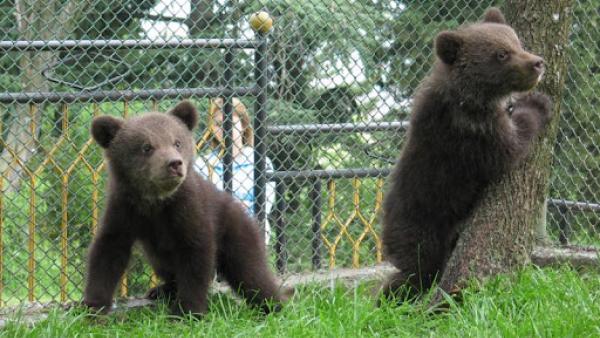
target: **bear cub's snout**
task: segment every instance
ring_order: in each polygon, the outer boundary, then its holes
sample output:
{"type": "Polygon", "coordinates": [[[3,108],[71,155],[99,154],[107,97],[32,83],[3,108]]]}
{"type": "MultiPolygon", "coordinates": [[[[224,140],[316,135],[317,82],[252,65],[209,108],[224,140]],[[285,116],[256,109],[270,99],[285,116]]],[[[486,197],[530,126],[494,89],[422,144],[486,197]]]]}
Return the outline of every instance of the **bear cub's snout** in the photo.
{"type": "Polygon", "coordinates": [[[185,169],[183,166],[183,161],[180,159],[177,158],[169,160],[167,164],[168,172],[171,176],[174,176],[183,178],[185,175],[185,169]]]}

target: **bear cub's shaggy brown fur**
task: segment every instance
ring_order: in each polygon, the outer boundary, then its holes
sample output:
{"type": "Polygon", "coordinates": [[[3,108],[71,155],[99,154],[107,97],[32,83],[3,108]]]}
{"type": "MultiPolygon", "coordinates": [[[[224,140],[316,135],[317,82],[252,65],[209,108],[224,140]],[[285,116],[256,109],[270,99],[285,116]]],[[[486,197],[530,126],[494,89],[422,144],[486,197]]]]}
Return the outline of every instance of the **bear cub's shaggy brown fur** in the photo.
{"type": "Polygon", "coordinates": [[[421,84],[414,98],[411,121],[406,143],[390,178],[390,185],[383,205],[383,242],[385,256],[398,270],[383,287],[384,296],[412,297],[430,288],[436,277],[440,278],[458,237],[458,224],[467,218],[482,195],[484,188],[519,163],[526,155],[533,140],[546,125],[551,115],[551,104],[548,97],[540,93],[519,94],[533,88],[540,80],[544,71],[543,59],[524,50],[514,30],[507,25],[501,11],[493,7],[486,12],[482,22],[439,33],[435,40],[436,61],[430,74],[421,84]],[[511,111],[507,103],[510,97],[515,97],[511,111]]]}
{"type": "Polygon", "coordinates": [[[207,312],[207,293],[216,269],[232,288],[252,303],[268,311],[271,302],[280,303],[284,297],[277,280],[267,265],[264,243],[261,239],[258,226],[246,213],[244,207],[228,194],[218,190],[210,183],[200,178],[192,168],[195,151],[192,131],[197,123],[197,111],[188,101],[182,101],[169,114],[151,113],[125,120],[102,115],[93,120],[91,133],[99,145],[104,148],[109,170],[109,177],[106,209],[99,229],[90,248],[84,303],[89,307],[106,310],[110,308],[115,289],[126,268],[134,241],[140,243],[155,272],[164,283],[148,292],[150,299],[164,298],[169,300],[175,314],[193,313],[197,315],[207,312]]]}

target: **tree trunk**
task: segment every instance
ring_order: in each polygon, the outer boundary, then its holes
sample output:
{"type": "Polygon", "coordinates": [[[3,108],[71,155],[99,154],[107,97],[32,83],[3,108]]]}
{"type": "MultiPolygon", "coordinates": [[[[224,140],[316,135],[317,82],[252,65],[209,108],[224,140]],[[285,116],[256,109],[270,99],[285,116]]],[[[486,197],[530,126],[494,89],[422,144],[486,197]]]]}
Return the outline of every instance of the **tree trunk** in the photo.
{"type": "MultiPolygon", "coordinates": [[[[20,176],[29,160],[35,153],[37,146],[36,141],[40,126],[43,108],[41,106],[34,108],[27,104],[15,104],[15,115],[10,119],[7,128],[6,139],[1,140],[2,153],[0,155],[0,173],[8,182],[3,186],[8,191],[17,189],[20,176]]],[[[16,0],[15,5],[15,17],[20,39],[27,40],[65,39],[71,31],[76,12],[81,10],[81,0],[71,0],[63,4],[62,1],[56,0],[49,1],[33,0],[16,0]]],[[[49,91],[49,82],[40,74],[43,68],[56,60],[56,52],[24,52],[21,56],[19,61],[21,90],[25,92],[49,91]]]]}
{"type": "MultiPolygon", "coordinates": [[[[506,175],[501,181],[487,189],[484,197],[468,220],[463,223],[461,235],[441,277],[439,285],[440,289],[447,293],[452,293],[463,287],[468,279],[475,278],[480,280],[497,273],[508,272],[521,267],[528,263],[537,238],[545,225],[545,206],[552,161],[552,151],[556,138],[563,86],[566,75],[566,51],[571,19],[571,0],[534,0],[530,1],[508,0],[505,5],[505,13],[508,21],[517,32],[525,48],[544,58],[546,63],[546,73],[543,81],[537,89],[552,97],[554,104],[554,114],[548,128],[536,142],[528,159],[517,169],[506,175]]],[[[439,290],[433,298],[432,304],[440,303],[442,294],[439,290]]]]}

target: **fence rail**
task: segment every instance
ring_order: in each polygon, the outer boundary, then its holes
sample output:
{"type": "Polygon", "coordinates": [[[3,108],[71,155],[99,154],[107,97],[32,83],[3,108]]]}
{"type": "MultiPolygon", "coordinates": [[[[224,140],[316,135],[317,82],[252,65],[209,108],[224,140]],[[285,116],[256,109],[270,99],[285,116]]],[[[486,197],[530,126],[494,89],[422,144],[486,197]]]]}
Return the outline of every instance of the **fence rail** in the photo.
{"type": "Polygon", "coordinates": [[[65,51],[99,49],[155,49],[208,48],[221,49],[225,48],[244,49],[253,49],[258,48],[260,42],[256,40],[232,39],[176,39],[168,40],[156,39],[152,40],[148,39],[142,39],[116,40],[44,40],[26,41],[22,40],[10,41],[0,41],[0,51],[7,52],[18,51],[22,52],[43,51],[65,51]]]}
{"type": "Polygon", "coordinates": [[[238,88],[186,88],[166,89],[144,90],[121,90],[99,91],[84,91],[76,93],[58,92],[31,92],[9,93],[0,93],[0,103],[58,103],[87,102],[115,101],[124,100],[135,100],[154,99],[156,100],[189,97],[239,96],[256,95],[260,90],[256,87],[240,87],[238,88]]]}
{"type": "Polygon", "coordinates": [[[267,178],[275,180],[279,179],[306,178],[316,178],[324,179],[332,178],[351,178],[378,177],[387,176],[391,170],[391,168],[384,168],[380,169],[374,168],[357,168],[355,169],[342,169],[320,170],[285,171],[278,171],[267,173],[267,178]]]}
{"type": "Polygon", "coordinates": [[[600,213],[600,204],[584,201],[571,201],[560,199],[549,199],[547,204],[557,207],[572,211],[585,212],[596,212],[600,213]]]}
{"type": "Polygon", "coordinates": [[[340,133],[345,132],[350,132],[354,133],[363,132],[388,131],[399,131],[407,129],[410,121],[394,121],[392,122],[379,122],[357,123],[345,123],[323,124],[309,124],[287,125],[276,125],[268,126],[267,129],[270,135],[274,136],[280,134],[285,134],[287,135],[294,134],[313,135],[325,132],[336,132],[340,133]]]}

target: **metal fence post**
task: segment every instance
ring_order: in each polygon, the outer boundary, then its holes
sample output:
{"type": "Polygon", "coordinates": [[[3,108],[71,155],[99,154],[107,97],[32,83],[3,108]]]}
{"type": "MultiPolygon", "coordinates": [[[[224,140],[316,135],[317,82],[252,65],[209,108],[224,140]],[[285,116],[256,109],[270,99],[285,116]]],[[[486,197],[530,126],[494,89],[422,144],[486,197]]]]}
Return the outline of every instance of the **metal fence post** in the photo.
{"type": "Polygon", "coordinates": [[[312,188],[310,192],[310,199],[312,203],[311,207],[312,223],[312,232],[313,236],[312,243],[312,260],[313,268],[317,270],[322,267],[321,262],[321,250],[322,246],[321,229],[321,213],[322,215],[321,207],[322,203],[321,200],[321,196],[322,188],[321,179],[317,178],[312,178],[312,188]]]}
{"type": "MultiPolygon", "coordinates": [[[[224,190],[229,193],[233,192],[232,180],[233,176],[233,127],[232,104],[232,95],[227,95],[223,97],[223,125],[224,139],[225,153],[223,158],[224,174],[223,176],[224,190]]],[[[224,59],[225,67],[223,79],[223,85],[226,89],[230,89],[232,86],[233,70],[233,52],[229,47],[225,51],[224,59]]]]}
{"type": "Polygon", "coordinates": [[[278,272],[282,273],[286,271],[288,258],[287,251],[287,246],[286,225],[285,216],[287,209],[287,205],[285,198],[286,185],[283,179],[276,179],[276,204],[273,213],[273,217],[275,220],[275,226],[276,242],[274,246],[276,254],[276,267],[278,272]]]}
{"type": "Polygon", "coordinates": [[[266,213],[265,201],[266,185],[266,151],[265,136],[266,132],[267,92],[267,53],[268,41],[264,34],[257,33],[259,41],[259,44],[255,50],[255,79],[257,83],[257,93],[255,105],[254,132],[254,178],[255,182],[254,187],[254,193],[255,197],[254,210],[256,216],[262,229],[264,229],[264,225],[266,213]]]}

